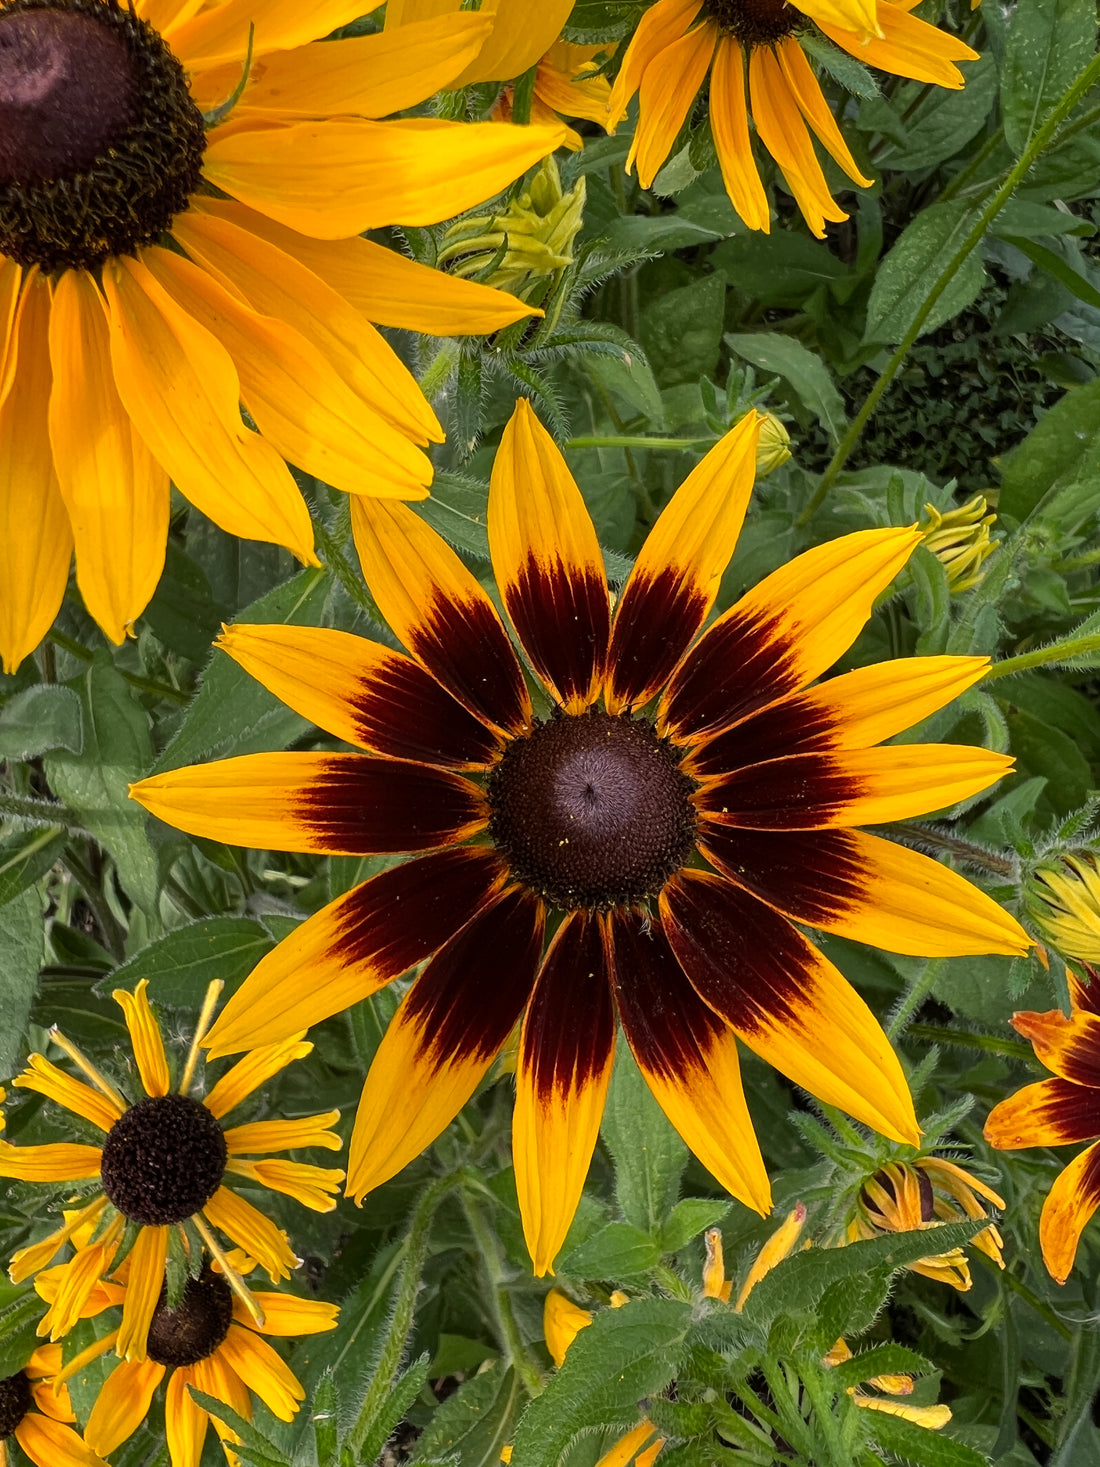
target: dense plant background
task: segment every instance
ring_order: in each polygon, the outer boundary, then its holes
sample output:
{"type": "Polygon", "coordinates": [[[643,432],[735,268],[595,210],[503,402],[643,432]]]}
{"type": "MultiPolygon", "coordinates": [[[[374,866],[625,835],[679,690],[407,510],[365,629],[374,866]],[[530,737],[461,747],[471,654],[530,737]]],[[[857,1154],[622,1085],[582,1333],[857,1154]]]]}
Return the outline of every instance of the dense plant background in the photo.
{"type": "MultiPolygon", "coordinates": [[[[624,174],[630,126],[557,159],[563,191],[586,187],[572,263],[526,284],[547,317],[478,342],[400,342],[449,430],[424,516],[488,579],[485,503],[493,447],[519,393],[529,395],[563,447],[596,521],[612,579],[620,581],[655,515],[707,447],[753,402],[780,416],[793,456],[760,482],[718,608],[802,549],[859,527],[932,521],[981,493],[995,514],[994,549],[967,590],[932,548],[921,547],[843,666],[912,653],[989,653],[999,674],[907,736],[1011,749],[1018,771],[992,793],[909,832],[1022,915],[1021,888],[1038,853],[1090,841],[1100,761],[1096,671],[1100,664],[1100,90],[1085,88],[1047,122],[1095,53],[1095,0],[1021,0],[1011,4],[926,1],[919,13],[961,31],[982,54],[961,93],[872,75],[830,48],[825,87],[874,189],[839,194],[852,217],[816,242],[781,187],[771,235],[747,233],[725,197],[702,107],[649,193],[624,174]]],[[[1041,1071],[1008,1024],[1014,1008],[1049,1009],[1065,999],[1063,958],[912,960],[825,938],[824,949],[890,1027],[910,1069],[924,1128],[1005,1196],[1006,1271],[972,1251],[969,1293],[897,1268],[931,1249],[924,1233],[789,1258],[736,1316],[701,1300],[704,1229],[721,1227],[728,1273],[738,1280],[773,1227],[721,1194],[656,1109],[627,1053],[620,1054],[596,1161],[554,1282],[597,1315],[558,1373],[542,1343],[546,1280],[534,1280],[520,1233],[509,1146],[511,1079],[503,1063],[436,1146],[357,1209],[282,1217],[304,1261],[297,1286],[344,1305],[338,1331],[294,1346],[290,1359],[311,1395],[290,1427],[260,1411],[241,1458],[253,1463],[495,1463],[512,1442],[517,1467],[590,1467],[645,1410],[667,1441],[661,1464],[905,1462],[1070,1467],[1100,1463],[1093,1399],[1100,1372],[1100,1228],[1088,1229],[1068,1284],[1053,1284],[1038,1253],[1038,1209],[1067,1153],[991,1153],[980,1137],[990,1107],[1041,1071]],[[890,1369],[918,1375],[915,1402],[947,1401],[954,1419],[943,1433],[857,1409],[846,1388],[890,1369]],[[827,1370],[820,1359],[840,1334],[872,1360],[827,1370]]],[[[72,591],[46,644],[1,686],[0,1076],[12,1075],[53,1024],[96,1055],[126,1039],[110,990],[147,976],[170,1033],[187,1034],[211,978],[233,988],[298,921],[387,862],[261,854],[181,837],[126,800],[127,782],[154,771],[252,751],[329,745],[210,644],[225,620],[327,625],[386,640],[351,551],[346,497],[303,479],[319,527],[320,569],[299,570],[285,551],[230,539],[177,499],[165,576],[132,641],[109,648],[72,591]]],[[[863,1178],[897,1150],[816,1109],[750,1055],[745,1086],[782,1215],[803,1201],[818,1243],[844,1230],[863,1178]]],[[[399,995],[388,990],[313,1031],[314,1055],[280,1075],[263,1096],[273,1115],[339,1107],[349,1127],[362,1079],[399,995]]],[[[0,1286],[0,1376],[22,1367],[42,1306],[28,1287],[0,1286]]],[[[566,35],[615,49],[645,7],[630,0],[578,0],[566,35]]],[[[39,1097],[8,1091],[7,1138],[43,1140],[70,1134],[39,1097]]],[[[37,1189],[11,1184],[0,1206],[3,1255],[24,1243],[41,1204],[37,1189]]],[[[155,1418],[112,1458],[117,1467],[168,1461],[155,1418]]],[[[387,241],[432,264],[446,248],[443,226],[387,241]]],[[[482,115],[493,99],[483,87],[437,100],[446,116],[482,115]]],[[[936,1252],[965,1243],[977,1229],[967,1222],[936,1233],[936,1252]]],[[[94,1366],[71,1383],[78,1412],[98,1386],[94,1366]]],[[[483,280],[505,267],[501,249],[480,267],[483,280]]],[[[212,1434],[204,1462],[223,1460],[212,1434]]]]}

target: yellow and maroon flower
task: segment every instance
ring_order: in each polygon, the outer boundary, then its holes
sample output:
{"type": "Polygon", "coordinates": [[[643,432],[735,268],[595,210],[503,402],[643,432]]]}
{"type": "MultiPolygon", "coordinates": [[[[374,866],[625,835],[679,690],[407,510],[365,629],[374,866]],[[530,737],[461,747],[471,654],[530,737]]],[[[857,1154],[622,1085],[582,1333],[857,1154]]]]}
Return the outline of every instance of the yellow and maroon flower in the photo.
{"type": "Polygon", "coordinates": [[[1073,1266],[1081,1234],[1100,1203],[1100,1073],[1100,979],[1087,967],[1088,983],[1068,969],[1071,1003],[1069,1018],[1058,1009],[1043,1013],[1023,1011],[1013,1015],[1013,1026],[1031,1042],[1038,1058],[1054,1075],[1027,1086],[997,1105],[989,1115],[985,1129],[986,1140],[999,1149],[1068,1145],[1092,1141],[1057,1177],[1042,1209],[1039,1235],[1045,1265],[1057,1282],[1064,1284],[1073,1266]]]}
{"type": "Polygon", "coordinates": [[[759,417],[750,413],[701,460],[654,526],[612,613],[597,533],[562,456],[525,401],[518,404],[495,460],[488,509],[489,543],[502,600],[533,673],[534,697],[493,600],[451,549],[408,506],[356,500],[352,519],[364,573],[378,606],[411,655],[332,630],[258,626],[228,628],[221,646],[279,697],[328,732],[369,752],[258,754],[157,775],[134,786],[131,794],[155,815],[194,834],[265,849],[334,853],[425,853],[369,880],[316,914],[261,963],[228,1005],[206,1041],[215,1055],[278,1039],[343,1009],[428,960],[391,1023],[365,1083],[352,1142],[348,1190],[357,1198],[398,1172],[438,1135],[474,1091],[522,1017],[513,1146],[526,1237],[539,1274],[549,1269],[571,1222],[597,1136],[615,1047],[616,1013],[649,1086],[690,1147],[734,1195],[767,1212],[770,1188],[741,1087],[738,1039],[808,1091],[896,1140],[915,1143],[919,1132],[900,1064],[870,1010],[795,922],[909,953],[1023,952],[1029,940],[1015,921],[963,878],[927,857],[855,828],[945,807],[986,788],[1011,766],[1005,756],[969,746],[874,746],[942,706],[984,675],[985,658],[934,657],[886,662],[810,686],[851,644],[920,539],[916,528],[861,531],[807,551],[754,588],[703,632],[751,496],[759,417]]]}
{"type": "Polygon", "coordinates": [[[128,1286],[118,1352],[130,1359],[144,1359],[148,1329],[163,1284],[173,1230],[187,1248],[186,1226],[193,1228],[257,1320],[263,1316],[215,1236],[216,1229],[264,1267],[274,1282],[299,1264],[285,1232],[226,1182],[239,1179],[288,1195],[315,1211],[331,1211],[343,1171],[274,1158],[269,1154],[316,1146],[339,1150],[342,1140],[330,1128],[340,1116],[338,1110],[292,1120],[260,1120],[225,1129],[221,1120],[276,1073],[314,1048],[298,1032],[273,1045],[244,1046],[249,1052],[217,1080],[200,1101],[191,1095],[200,1047],[222,985],[211,984],[178,1085],[173,1088],[166,1050],[142,979],[133,993],[116,989],[130,1035],[143,1097],[133,1103],[55,1028],[50,1036],[72,1058],[90,1085],[34,1053],[14,1085],[44,1095],[105,1132],[101,1146],[64,1142],[22,1147],[0,1139],[0,1176],[38,1183],[98,1183],[101,1190],[66,1216],[63,1227],[15,1253],[9,1272],[16,1283],[42,1271],[66,1244],[76,1252],[58,1271],[59,1287],[39,1330],[57,1341],[74,1327],[88,1298],[122,1251],[128,1286]]]}
{"type": "Polygon", "coordinates": [[[958,89],[964,83],[956,61],[978,59],[972,48],[910,14],[919,0],[658,0],[645,13],[626,51],[609,103],[612,126],[621,121],[634,94],[639,93],[639,117],[626,168],[637,167],[642,187],[649,187],[669,153],[709,72],[708,112],[723,179],[733,206],[750,229],[770,230],[769,202],[754,158],[750,132],[750,116],[761,144],[774,160],[813,233],[821,238],[826,222],[848,218],[833,199],[814,148],[812,133],[853,183],[870,186],[845,143],[798,37],[813,26],[859,61],[905,78],[958,89]]]}
{"type": "Polygon", "coordinates": [[[55,1382],[62,1365],[62,1352],[59,1344],[45,1344],[36,1349],[25,1369],[0,1380],[0,1467],[9,1467],[8,1440],[13,1438],[35,1467],[109,1467],[72,1427],[76,1420],[65,1384],[55,1382]]]}

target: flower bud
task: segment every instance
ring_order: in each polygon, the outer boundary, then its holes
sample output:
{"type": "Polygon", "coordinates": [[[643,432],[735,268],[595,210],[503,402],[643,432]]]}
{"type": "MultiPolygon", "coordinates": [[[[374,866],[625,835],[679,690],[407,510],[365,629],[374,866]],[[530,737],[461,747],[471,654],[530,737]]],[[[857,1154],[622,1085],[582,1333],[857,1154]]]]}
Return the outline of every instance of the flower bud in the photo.
{"type": "Polygon", "coordinates": [[[990,530],[996,519],[983,495],[977,493],[964,506],[943,513],[929,503],[925,504],[926,519],[921,521],[923,542],[944,565],[951,592],[958,594],[975,586],[983,579],[982,563],[997,547],[990,537],[990,530]]]}
{"type": "Polygon", "coordinates": [[[1065,957],[1087,963],[1100,963],[1100,858],[1094,851],[1082,850],[1062,853],[1040,864],[1025,884],[1024,899],[1029,913],[1047,941],[1065,957]]]}

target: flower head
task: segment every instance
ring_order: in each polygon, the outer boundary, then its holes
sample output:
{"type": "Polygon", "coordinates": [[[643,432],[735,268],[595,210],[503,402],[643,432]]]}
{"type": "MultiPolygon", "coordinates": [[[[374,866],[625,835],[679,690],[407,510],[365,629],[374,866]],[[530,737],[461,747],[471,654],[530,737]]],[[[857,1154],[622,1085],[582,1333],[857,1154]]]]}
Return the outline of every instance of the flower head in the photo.
{"type": "Polygon", "coordinates": [[[522,1018],[513,1147],[525,1234],[539,1274],[549,1269],[573,1217],[597,1136],[614,1054],[617,1017],[650,1088],[688,1145],[733,1194],[766,1213],[770,1188],[741,1087],[739,1039],[805,1089],[900,1142],[916,1143],[917,1123],[899,1062],[870,1010],[796,922],[910,953],[1022,952],[1027,935],[987,897],[938,862],[855,828],[937,809],[986,788],[1010,766],[1002,755],[969,746],[873,746],[937,709],[984,674],[984,658],[917,658],[868,667],[810,686],[851,644],[920,538],[916,529],[866,530],[814,548],[767,578],[703,631],[751,494],[759,419],[750,413],[693,470],[653,528],[612,611],[596,530],[564,460],[526,402],[519,402],[496,457],[488,510],[489,541],[500,595],[537,682],[537,713],[517,654],[489,595],[448,546],[407,506],[357,499],[352,520],[365,576],[378,605],[411,656],[336,631],[274,626],[229,627],[221,646],[293,708],[364,753],[259,754],[155,775],[131,791],[155,815],[194,834],[270,849],[339,853],[424,852],[337,899],[265,958],[229,1004],[206,1042],[217,1055],[318,1022],[428,960],[391,1023],[366,1080],[352,1141],[348,1190],[358,1198],[405,1167],[458,1113],[522,1018]]]}
{"type": "MultiPolygon", "coordinates": [[[[923,1155],[910,1162],[894,1161],[886,1164],[865,1180],[858,1194],[857,1211],[847,1230],[847,1242],[868,1239],[885,1233],[933,1230],[944,1223],[986,1217],[984,1202],[1003,1209],[1004,1201],[992,1189],[949,1159],[923,1155]]],[[[930,1256],[910,1265],[913,1272],[951,1284],[961,1292],[971,1288],[970,1266],[961,1247],[930,1256]]],[[[973,1244],[1003,1269],[1002,1240],[997,1228],[991,1225],[974,1237],[973,1244]]]]}
{"type": "Polygon", "coordinates": [[[770,230],[769,204],[753,155],[749,126],[750,113],[760,143],[773,158],[813,233],[823,237],[825,223],[848,218],[832,198],[810,136],[815,135],[834,161],[857,185],[870,186],[844,141],[798,38],[814,27],[861,62],[923,82],[957,88],[964,85],[956,61],[978,59],[968,46],[912,15],[915,0],[691,0],[657,0],[644,14],[623,58],[610,102],[611,124],[620,122],[634,93],[639,95],[639,119],[626,167],[637,168],[642,187],[649,187],[670,151],[709,72],[708,114],[725,186],[736,211],[751,229],[770,230]]]}
{"type": "Polygon", "coordinates": [[[1032,1043],[1037,1057],[1054,1075],[1025,1087],[993,1108],[986,1122],[985,1135],[990,1144],[1000,1149],[1069,1145],[1088,1140],[1093,1142],[1059,1173],[1042,1208],[1039,1235],[1045,1265],[1057,1282],[1064,1283],[1072,1269],[1082,1231],[1100,1204],[1100,1130],[1100,987],[1095,980],[1087,983],[1070,970],[1071,1014],[1067,1017],[1059,1009],[1044,1013],[1016,1012],[1012,1025],[1032,1043]]]}
{"type": "Polygon", "coordinates": [[[943,563],[951,591],[957,594],[977,586],[984,577],[983,562],[997,549],[990,537],[991,527],[996,523],[996,515],[988,510],[988,502],[982,494],[976,494],[963,506],[943,513],[930,503],[925,505],[926,520],[921,523],[925,545],[943,563]]]}
{"type": "Polygon", "coordinates": [[[226,532],[283,545],[314,564],[311,518],[286,461],[342,490],[423,498],[432,470],[421,446],[443,434],[419,386],[371,322],[445,334],[495,329],[530,313],[521,304],[468,282],[451,280],[358,237],[368,227],[438,222],[490,197],[563,141],[565,129],[452,123],[430,118],[379,120],[425,100],[477,54],[490,31],[489,20],[461,13],[386,34],[313,43],[361,14],[359,0],[289,7],[249,0],[115,4],[107,0],[0,0],[0,363],[0,467],[7,531],[0,546],[0,660],[9,672],[37,645],[62,603],[75,539],[78,583],[88,609],[110,639],[119,643],[156,588],[164,561],[171,483],[226,532]]]}
{"type": "Polygon", "coordinates": [[[1030,915],[1046,940],[1066,957],[1084,964],[1100,963],[1100,857],[1092,850],[1065,852],[1057,856],[1044,858],[1025,886],[1025,901],[1030,915]]]}
{"type": "MultiPolygon", "coordinates": [[[[258,1320],[230,1287],[221,1269],[205,1261],[197,1272],[187,1277],[178,1300],[170,1308],[166,1288],[162,1285],[149,1323],[147,1353],[142,1359],[121,1360],[110,1372],[99,1391],[85,1430],[85,1440],[105,1457],[126,1441],[148,1416],[154,1392],[166,1380],[165,1430],[172,1467],[197,1467],[210,1421],[222,1440],[231,1467],[239,1467],[239,1458],[229,1448],[241,1440],[229,1426],[191,1397],[191,1386],[221,1401],[245,1419],[252,1419],[252,1392],[282,1421],[292,1420],[306,1394],[299,1381],[263,1336],[294,1336],[320,1333],[336,1327],[337,1306],[274,1291],[254,1294],[261,1313],[258,1320]]],[[[81,1305],[80,1318],[92,1318],[121,1306],[124,1321],[132,1284],[124,1263],[115,1282],[99,1280],[81,1305]]],[[[123,1324],[109,1330],[67,1363],[61,1377],[68,1378],[117,1345],[123,1324]]],[[[40,1274],[35,1287],[54,1303],[64,1285],[58,1268],[40,1274]]]]}
{"type": "Polygon", "coordinates": [[[62,1365],[62,1352],[59,1344],[46,1344],[38,1347],[23,1370],[0,1380],[0,1467],[9,1467],[8,1440],[12,1438],[36,1467],[108,1467],[72,1427],[76,1420],[65,1384],[56,1380],[62,1365]]]}
{"type": "Polygon", "coordinates": [[[122,1251],[129,1286],[119,1336],[119,1353],[133,1360],[144,1360],[149,1328],[164,1281],[169,1250],[200,1244],[221,1262],[224,1274],[259,1323],[263,1315],[214,1236],[219,1230],[265,1268],[274,1282],[298,1265],[285,1233],[227,1183],[230,1178],[245,1180],[292,1197],[314,1210],[329,1211],[343,1172],[270,1157],[270,1153],[315,1146],[338,1150],[343,1143],[331,1129],[339,1111],[291,1120],[261,1120],[225,1129],[221,1120],[267,1080],[313,1048],[299,1033],[273,1045],[255,1047],[219,1078],[200,1101],[191,1095],[200,1041],[209,1023],[221,984],[211,985],[179,1084],[172,1088],[168,1059],[143,978],[132,993],[116,989],[130,1035],[143,1096],[132,1102],[55,1029],[51,1035],[89,1080],[89,1085],[35,1053],[14,1086],[36,1091],[90,1121],[105,1133],[101,1146],[68,1143],[21,1147],[0,1139],[0,1176],[31,1182],[99,1184],[95,1196],[67,1215],[63,1227],[14,1254],[10,1272],[16,1282],[43,1270],[67,1243],[77,1251],[61,1269],[61,1283],[39,1330],[57,1340],[73,1327],[89,1297],[122,1251]]]}

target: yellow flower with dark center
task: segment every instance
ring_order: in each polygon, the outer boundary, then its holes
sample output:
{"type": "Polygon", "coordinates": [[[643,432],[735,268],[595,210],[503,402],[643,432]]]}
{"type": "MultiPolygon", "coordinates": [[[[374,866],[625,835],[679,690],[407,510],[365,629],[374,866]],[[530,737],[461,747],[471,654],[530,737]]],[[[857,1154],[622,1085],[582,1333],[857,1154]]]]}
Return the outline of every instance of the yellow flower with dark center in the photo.
{"type": "Polygon", "coordinates": [[[428,959],[390,1025],[366,1081],[351,1144],[348,1191],[357,1198],[394,1175],[431,1143],[473,1093],[522,1016],[513,1147],[525,1235],[539,1275],[549,1270],[573,1217],[600,1125],[619,1019],[650,1088],[691,1149],[735,1196],[766,1213],[770,1188],[741,1087],[738,1039],[802,1087],[894,1139],[915,1144],[919,1133],[900,1064],[871,1011],[795,922],[908,953],[1024,952],[1029,941],[1017,922],[963,878],[924,855],[855,829],[942,808],[988,787],[1011,766],[1003,755],[972,746],[873,746],[928,715],[983,677],[986,658],[918,657],[868,667],[810,686],[852,643],[920,539],[917,529],[868,529],[816,547],[775,572],[704,630],[751,495],[760,418],[750,413],[695,468],[654,526],[612,611],[596,530],[563,457],[524,400],[506,428],[492,474],[487,520],[499,594],[537,681],[537,714],[521,664],[490,596],[449,547],[407,505],[356,499],[352,527],[374,601],[412,656],[333,630],[268,626],[229,627],[222,648],[297,712],[363,752],[257,754],[156,775],[131,789],[150,812],[190,833],[258,848],[323,853],[425,852],[338,897],[265,958],[227,1006],[205,1042],[216,1055],[296,1032],[362,999],[428,959]]]}
{"type": "Polygon", "coordinates": [[[299,7],[276,0],[140,0],[133,9],[102,0],[0,0],[0,592],[0,658],[9,672],[37,645],[62,604],[75,538],[78,584],[90,613],[116,643],[148,603],[164,565],[171,483],[228,533],[275,542],[314,564],[311,519],[287,463],[351,493],[423,498],[432,470],[421,446],[443,434],[419,386],[371,322],[442,334],[493,330],[530,313],[517,301],[427,269],[357,235],[384,224],[433,224],[492,196],[565,139],[563,126],[515,128],[423,118],[378,120],[427,99],[477,54],[490,31],[489,20],[463,13],[386,34],[316,42],[361,14],[362,0],[323,0],[299,7]]]}
{"type": "Polygon", "coordinates": [[[0,1467],[9,1467],[8,1440],[12,1438],[36,1467],[109,1467],[72,1427],[76,1420],[65,1384],[54,1384],[63,1364],[60,1344],[45,1344],[36,1349],[25,1369],[0,1380],[0,1467]]]}
{"type": "Polygon", "coordinates": [[[639,94],[639,121],[627,163],[647,189],[665,161],[709,72],[708,114],[725,185],[734,208],[750,228],[769,231],[771,210],[752,151],[750,116],[760,143],[774,160],[813,234],[823,238],[826,222],[848,218],[832,197],[814,149],[812,134],[855,184],[871,186],[849,151],[798,39],[801,32],[814,27],[861,62],[913,80],[954,88],[964,85],[956,61],[978,59],[972,48],[910,14],[919,0],[694,0],[658,0],[644,14],[624,56],[610,103],[611,124],[620,123],[635,92],[639,94]]]}
{"type": "MultiPolygon", "coordinates": [[[[885,1233],[933,1230],[944,1223],[987,1217],[987,1212],[979,1198],[1003,1211],[1005,1201],[987,1185],[946,1158],[925,1155],[910,1162],[891,1161],[868,1178],[859,1192],[856,1215],[847,1229],[847,1241],[865,1240],[885,1233]]],[[[966,1255],[960,1247],[945,1253],[934,1254],[909,1266],[913,1272],[947,1283],[962,1292],[971,1288],[971,1275],[966,1255]]],[[[1003,1269],[1002,1238],[997,1228],[991,1225],[975,1236],[972,1243],[1003,1269]]]]}
{"type": "Polygon", "coordinates": [[[133,993],[116,989],[114,996],[122,1006],[144,1097],[133,1104],[56,1029],[51,1034],[89,1080],[88,1085],[35,1053],[14,1086],[36,1091],[96,1125],[106,1133],[101,1147],[67,1142],[23,1147],[0,1140],[0,1176],[31,1182],[99,1182],[102,1192],[67,1216],[62,1228],[15,1253],[9,1272],[16,1283],[43,1270],[66,1243],[75,1246],[74,1256],[61,1268],[59,1288],[39,1331],[56,1340],[73,1328],[85,1304],[124,1245],[129,1284],[119,1336],[119,1353],[132,1360],[144,1360],[148,1330],[164,1282],[172,1228],[187,1247],[183,1223],[191,1224],[259,1324],[263,1314],[228,1259],[213,1230],[220,1231],[264,1267],[274,1282],[299,1264],[285,1233],[226,1182],[235,1177],[287,1195],[316,1211],[331,1211],[343,1172],[270,1157],[270,1153],[315,1146],[338,1150],[343,1143],[330,1128],[340,1115],[337,1111],[291,1120],[262,1120],[223,1129],[222,1119],[287,1064],[313,1050],[299,1033],[275,1044],[254,1047],[198,1100],[190,1095],[201,1042],[222,984],[211,984],[179,1085],[172,1091],[167,1055],[142,979],[133,993]]]}
{"type": "Polygon", "coordinates": [[[1045,858],[1025,885],[1025,900],[1030,914],[1045,939],[1067,958],[1084,964],[1100,963],[1100,859],[1093,850],[1066,852],[1055,858],[1045,858]]]}
{"type": "MultiPolygon", "coordinates": [[[[252,1295],[262,1314],[259,1323],[229,1286],[223,1273],[206,1262],[199,1274],[188,1279],[176,1308],[168,1308],[166,1289],[162,1288],[149,1325],[146,1357],[119,1361],[102,1384],[86,1425],[85,1440],[105,1457],[124,1442],[146,1421],[156,1388],[166,1379],[165,1430],[172,1467],[199,1467],[209,1421],[214,1423],[231,1467],[238,1467],[239,1457],[230,1448],[241,1440],[232,1429],[191,1398],[189,1386],[217,1398],[248,1421],[252,1416],[251,1392],[255,1393],[281,1421],[292,1421],[305,1395],[299,1380],[263,1336],[298,1336],[328,1331],[337,1325],[337,1306],[278,1292],[260,1292],[252,1295]]],[[[89,1319],[121,1304],[124,1316],[130,1287],[124,1278],[119,1282],[99,1281],[82,1306],[80,1318],[89,1319]]],[[[110,1330],[67,1363],[60,1376],[66,1380],[118,1344],[121,1326],[110,1330]]],[[[61,1286],[58,1268],[40,1275],[35,1285],[45,1298],[55,1300],[61,1286]]]]}
{"type": "Polygon", "coordinates": [[[1043,1013],[1024,1011],[1013,1015],[1012,1026],[1032,1043],[1037,1057],[1054,1075],[1025,1087],[993,1108],[985,1125],[985,1135],[990,1144],[1000,1149],[1069,1145],[1092,1141],[1057,1177],[1042,1209],[1039,1234],[1044,1262],[1055,1281],[1064,1284],[1073,1266],[1082,1231],[1100,1204],[1100,1084],[1100,978],[1089,969],[1087,983],[1069,970],[1071,1013],[1068,1018],[1059,1009],[1043,1013]]]}

